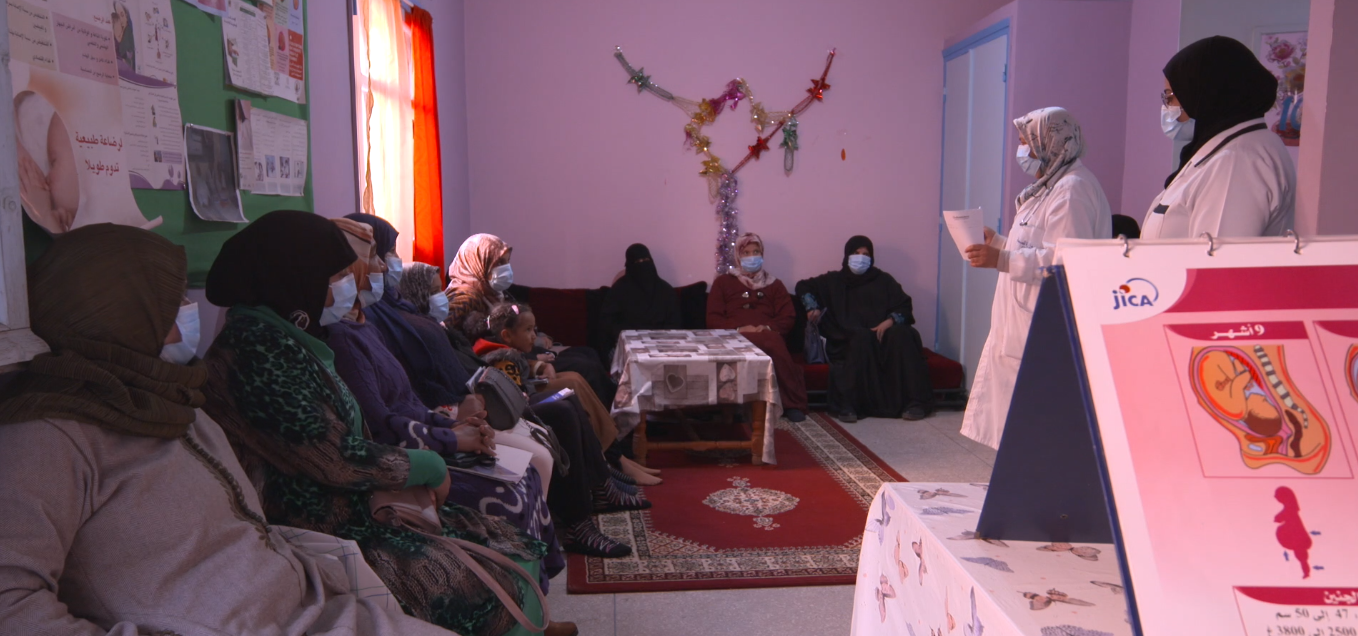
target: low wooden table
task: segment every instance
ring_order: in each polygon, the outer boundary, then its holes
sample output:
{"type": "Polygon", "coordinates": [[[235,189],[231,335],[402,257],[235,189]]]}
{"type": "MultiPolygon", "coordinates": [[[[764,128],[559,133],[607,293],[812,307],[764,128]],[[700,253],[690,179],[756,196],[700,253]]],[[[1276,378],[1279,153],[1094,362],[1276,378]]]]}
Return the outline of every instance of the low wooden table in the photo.
{"type": "Polygon", "coordinates": [[[754,464],[775,463],[774,426],[781,416],[782,410],[772,359],[734,330],[666,330],[662,331],[626,331],[621,334],[613,359],[612,372],[619,385],[612,411],[621,435],[634,431],[634,449],[638,462],[645,464],[650,449],[710,450],[715,449],[750,449],[754,464]],[[749,441],[710,441],[656,442],[646,439],[647,413],[691,407],[748,404],[752,410],[752,435],[749,441]]]}

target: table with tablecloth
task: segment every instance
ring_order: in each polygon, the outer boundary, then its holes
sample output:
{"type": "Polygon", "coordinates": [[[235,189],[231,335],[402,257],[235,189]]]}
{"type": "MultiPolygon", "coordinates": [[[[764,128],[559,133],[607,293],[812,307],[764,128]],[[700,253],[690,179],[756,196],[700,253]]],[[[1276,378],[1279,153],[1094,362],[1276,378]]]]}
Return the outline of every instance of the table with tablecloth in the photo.
{"type": "Polygon", "coordinates": [[[1126,636],[1132,635],[1116,554],[1111,544],[1077,544],[980,540],[974,532],[986,495],[987,484],[947,483],[884,483],[871,506],[861,549],[851,635],[942,636],[1126,636]]]}
{"type": "Polygon", "coordinates": [[[612,363],[612,372],[619,385],[612,412],[622,435],[635,430],[643,414],[687,407],[764,402],[764,419],[756,429],[763,435],[762,462],[775,464],[774,431],[782,411],[772,359],[735,330],[640,330],[621,332],[612,363]]]}

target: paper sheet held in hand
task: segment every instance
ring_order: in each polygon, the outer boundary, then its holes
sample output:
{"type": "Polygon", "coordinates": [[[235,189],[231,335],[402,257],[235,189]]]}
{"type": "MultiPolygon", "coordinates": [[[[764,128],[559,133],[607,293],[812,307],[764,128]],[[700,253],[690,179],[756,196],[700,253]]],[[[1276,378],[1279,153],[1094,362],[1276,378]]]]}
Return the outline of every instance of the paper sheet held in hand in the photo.
{"type": "Polygon", "coordinates": [[[984,244],[984,217],[981,208],[957,211],[944,211],[943,214],[947,227],[961,254],[965,257],[965,249],[972,245],[984,244]]]}
{"type": "Polygon", "coordinates": [[[492,466],[478,466],[466,469],[450,466],[452,470],[470,473],[509,483],[517,483],[526,473],[532,458],[532,453],[516,448],[501,445],[496,447],[496,463],[492,466]]]}

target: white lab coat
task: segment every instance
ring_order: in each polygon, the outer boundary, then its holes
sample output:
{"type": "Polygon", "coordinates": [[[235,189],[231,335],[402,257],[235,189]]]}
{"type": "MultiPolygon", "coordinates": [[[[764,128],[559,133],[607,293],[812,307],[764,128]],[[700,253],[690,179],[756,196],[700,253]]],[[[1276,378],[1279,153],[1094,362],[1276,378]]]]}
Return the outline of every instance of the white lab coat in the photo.
{"type": "Polygon", "coordinates": [[[1243,134],[1222,146],[1225,140],[1238,131],[1265,122],[1262,118],[1242,123],[1215,136],[1198,151],[1174,180],[1153,202],[1143,223],[1141,239],[1198,238],[1206,231],[1215,237],[1243,237],[1282,236],[1294,224],[1296,177],[1294,164],[1279,136],[1267,128],[1243,134]]]}
{"type": "Polygon", "coordinates": [[[1002,250],[999,262],[1000,273],[992,306],[991,328],[976,370],[961,430],[962,435],[998,450],[1042,278],[1041,268],[1054,265],[1056,242],[1061,238],[1110,238],[1112,231],[1111,208],[1095,175],[1078,161],[1045,193],[1025,202],[1018,211],[1009,238],[997,234],[990,244],[1002,250]]]}

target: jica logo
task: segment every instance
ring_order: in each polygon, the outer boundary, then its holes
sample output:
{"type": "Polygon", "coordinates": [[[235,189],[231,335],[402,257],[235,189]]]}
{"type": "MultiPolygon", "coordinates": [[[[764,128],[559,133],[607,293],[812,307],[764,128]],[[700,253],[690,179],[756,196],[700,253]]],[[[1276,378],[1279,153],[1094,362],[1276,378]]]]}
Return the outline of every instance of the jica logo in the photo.
{"type": "Polygon", "coordinates": [[[1125,283],[1119,286],[1112,291],[1114,301],[1113,310],[1128,307],[1153,307],[1159,296],[1158,288],[1149,280],[1142,278],[1131,278],[1125,283]]]}

